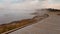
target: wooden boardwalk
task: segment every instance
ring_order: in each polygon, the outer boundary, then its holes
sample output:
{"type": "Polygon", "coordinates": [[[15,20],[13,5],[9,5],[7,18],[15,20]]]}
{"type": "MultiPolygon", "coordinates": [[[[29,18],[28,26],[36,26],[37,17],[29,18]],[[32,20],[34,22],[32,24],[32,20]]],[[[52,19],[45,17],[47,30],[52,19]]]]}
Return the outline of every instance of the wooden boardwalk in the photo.
{"type": "Polygon", "coordinates": [[[36,23],[23,28],[11,33],[8,34],[60,34],[60,16],[56,14],[59,14],[57,13],[51,13],[49,14],[50,16],[49,17],[43,20],[36,23]]]}

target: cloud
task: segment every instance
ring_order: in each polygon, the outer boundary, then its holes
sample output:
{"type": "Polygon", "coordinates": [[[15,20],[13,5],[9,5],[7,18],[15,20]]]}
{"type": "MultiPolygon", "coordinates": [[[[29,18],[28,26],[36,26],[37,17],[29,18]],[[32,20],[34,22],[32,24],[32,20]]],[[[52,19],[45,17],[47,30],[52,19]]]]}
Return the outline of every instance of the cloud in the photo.
{"type": "Polygon", "coordinates": [[[57,3],[54,4],[52,0],[45,0],[41,1],[35,0],[2,0],[3,2],[4,3],[0,3],[0,8],[4,8],[7,9],[5,8],[10,9],[34,9],[47,8],[55,8],[59,9],[60,8],[60,4],[55,4],[57,3]]]}
{"type": "MultiPolygon", "coordinates": [[[[15,1],[13,0],[14,2],[12,3],[12,0],[5,0],[3,1],[4,3],[2,3],[2,5],[4,8],[9,8],[9,9],[35,9],[35,8],[42,8],[40,7],[41,6],[41,3],[38,0],[26,0],[26,1],[23,0],[24,2],[23,3],[19,3],[18,1],[20,0],[17,1],[15,0],[15,1]],[[18,3],[14,3],[14,2],[18,2],[18,3]]],[[[20,1],[21,2],[21,1],[20,1]]],[[[0,5],[1,5],[1,4],[0,5]]]]}
{"type": "Polygon", "coordinates": [[[30,9],[41,8],[41,3],[38,1],[27,1],[23,3],[20,3],[12,4],[11,7],[14,7],[10,9],[16,9],[14,8],[19,9],[30,9]]]}
{"type": "Polygon", "coordinates": [[[46,3],[44,4],[45,8],[51,8],[60,9],[60,2],[59,4],[60,0],[54,1],[56,0],[47,0],[43,3],[46,3]]]}
{"type": "Polygon", "coordinates": [[[47,8],[51,8],[60,9],[60,4],[49,4],[45,7],[47,8]]]}

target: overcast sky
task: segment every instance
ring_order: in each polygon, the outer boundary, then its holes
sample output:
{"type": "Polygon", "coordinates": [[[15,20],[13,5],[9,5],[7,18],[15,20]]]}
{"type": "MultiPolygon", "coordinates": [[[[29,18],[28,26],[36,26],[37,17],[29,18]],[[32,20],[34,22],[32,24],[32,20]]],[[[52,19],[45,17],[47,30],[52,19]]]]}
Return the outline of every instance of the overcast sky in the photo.
{"type": "Polygon", "coordinates": [[[0,8],[4,8],[11,9],[20,9],[33,8],[33,9],[36,8],[46,7],[49,8],[60,8],[60,0],[0,0],[0,8]]]}

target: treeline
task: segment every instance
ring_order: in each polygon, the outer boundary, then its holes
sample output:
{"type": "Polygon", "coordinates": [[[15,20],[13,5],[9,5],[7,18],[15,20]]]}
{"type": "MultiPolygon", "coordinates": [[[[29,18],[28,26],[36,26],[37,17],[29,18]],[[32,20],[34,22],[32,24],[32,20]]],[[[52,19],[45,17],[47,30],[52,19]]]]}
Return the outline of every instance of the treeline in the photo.
{"type": "Polygon", "coordinates": [[[59,11],[60,11],[59,9],[50,8],[46,9],[49,11],[54,11],[52,12],[56,11],[54,12],[59,11]]]}

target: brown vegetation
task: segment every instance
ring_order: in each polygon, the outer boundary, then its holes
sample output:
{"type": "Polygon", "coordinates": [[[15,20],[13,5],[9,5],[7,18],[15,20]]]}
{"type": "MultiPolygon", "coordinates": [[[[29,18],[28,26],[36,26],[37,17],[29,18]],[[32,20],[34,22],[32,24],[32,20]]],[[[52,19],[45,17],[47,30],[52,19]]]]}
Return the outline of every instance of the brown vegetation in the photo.
{"type": "Polygon", "coordinates": [[[45,14],[45,16],[36,16],[31,19],[24,19],[20,21],[14,21],[10,23],[6,24],[4,24],[0,25],[0,34],[7,31],[18,28],[25,25],[29,24],[34,23],[45,18],[46,18],[46,15],[48,17],[50,15],[45,14]]]}
{"type": "Polygon", "coordinates": [[[6,24],[4,24],[0,25],[0,33],[1,33],[14,29],[25,25],[31,23],[36,22],[36,20],[32,19],[23,19],[25,20],[18,21],[14,21],[10,23],[6,24]]]}

